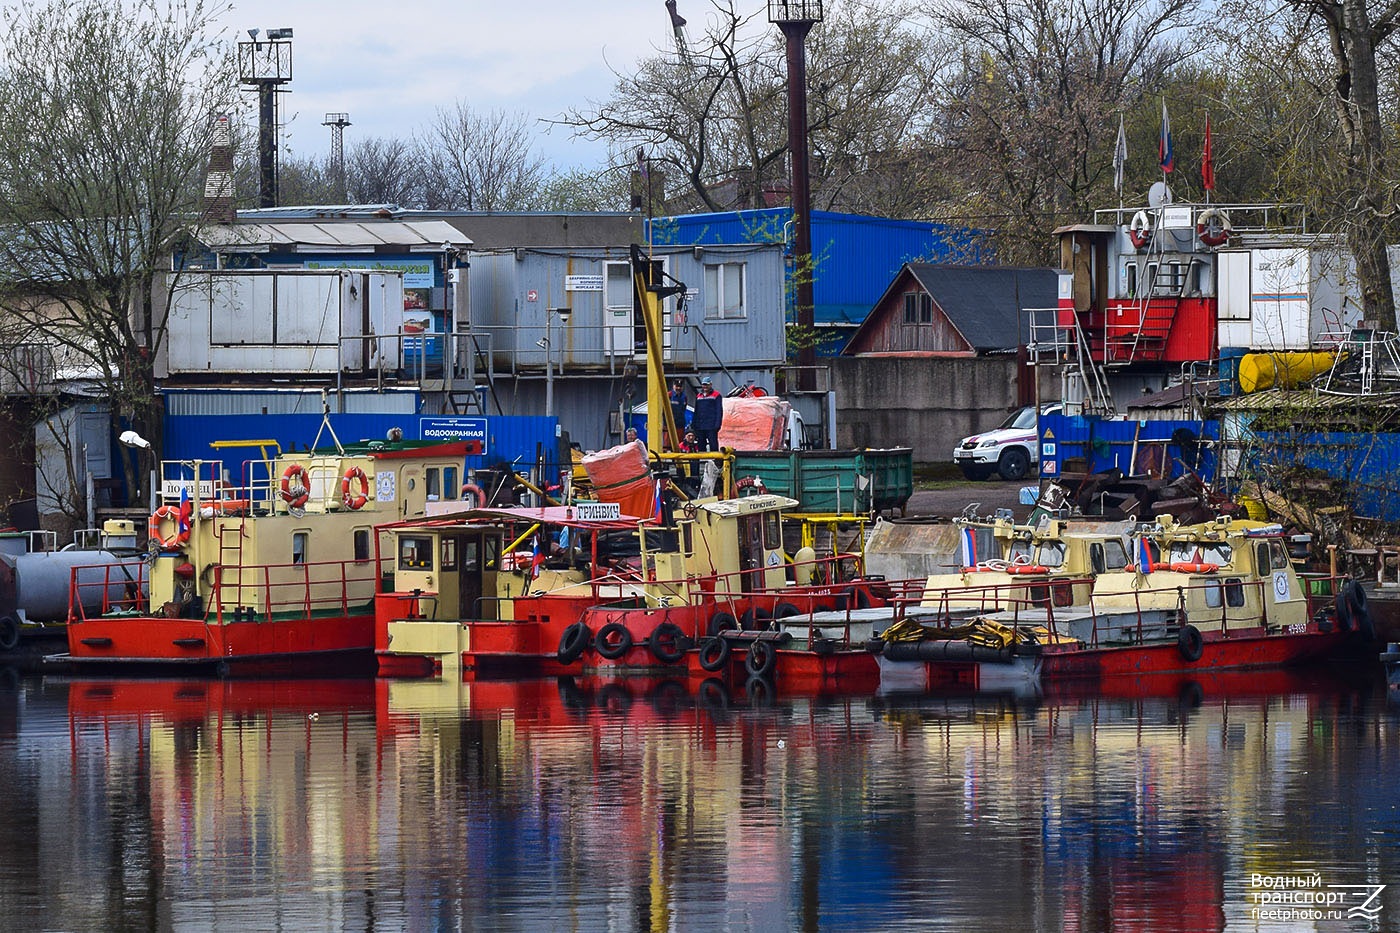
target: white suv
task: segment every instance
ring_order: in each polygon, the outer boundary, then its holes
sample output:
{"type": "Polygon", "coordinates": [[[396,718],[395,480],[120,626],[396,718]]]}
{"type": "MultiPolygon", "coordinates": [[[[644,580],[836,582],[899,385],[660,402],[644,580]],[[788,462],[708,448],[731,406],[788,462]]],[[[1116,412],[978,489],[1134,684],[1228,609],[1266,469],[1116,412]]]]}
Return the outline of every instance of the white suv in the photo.
{"type": "MultiPolygon", "coordinates": [[[[953,459],[968,479],[985,480],[994,472],[1007,480],[1020,480],[1027,476],[1033,466],[1038,466],[1039,452],[1036,409],[1031,405],[1013,412],[997,429],[965,438],[954,449],[953,459]]],[[[1058,413],[1062,408],[1058,405],[1050,405],[1041,409],[1042,414],[1058,413]]]]}

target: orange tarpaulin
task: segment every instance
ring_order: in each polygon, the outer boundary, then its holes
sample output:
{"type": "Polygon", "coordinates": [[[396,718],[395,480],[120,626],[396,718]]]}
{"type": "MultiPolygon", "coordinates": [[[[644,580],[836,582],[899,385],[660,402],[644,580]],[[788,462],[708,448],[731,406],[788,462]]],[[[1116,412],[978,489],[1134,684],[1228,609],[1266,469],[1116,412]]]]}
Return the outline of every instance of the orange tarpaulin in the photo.
{"type": "Polygon", "coordinates": [[[788,417],[792,406],[785,401],[771,396],[761,397],[728,397],[723,400],[724,415],[718,438],[720,446],[746,451],[783,450],[788,417]]]}
{"type": "Polygon", "coordinates": [[[655,485],[650,472],[647,449],[640,440],[599,451],[585,454],[582,459],[582,465],[594,488],[597,501],[618,503],[623,515],[652,516],[655,510],[655,485]]]}

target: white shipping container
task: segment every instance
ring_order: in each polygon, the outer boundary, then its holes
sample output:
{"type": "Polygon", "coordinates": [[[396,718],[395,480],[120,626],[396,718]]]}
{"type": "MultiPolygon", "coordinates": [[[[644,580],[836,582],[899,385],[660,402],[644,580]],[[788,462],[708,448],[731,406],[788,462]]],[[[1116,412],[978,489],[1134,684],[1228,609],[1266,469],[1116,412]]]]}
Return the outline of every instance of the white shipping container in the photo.
{"type": "Polygon", "coordinates": [[[175,374],[234,372],[279,373],[325,373],[401,368],[402,342],[396,335],[403,322],[403,282],[401,273],[348,270],[316,271],[258,271],[187,272],[173,295],[168,321],[168,373],[175,374]]]}

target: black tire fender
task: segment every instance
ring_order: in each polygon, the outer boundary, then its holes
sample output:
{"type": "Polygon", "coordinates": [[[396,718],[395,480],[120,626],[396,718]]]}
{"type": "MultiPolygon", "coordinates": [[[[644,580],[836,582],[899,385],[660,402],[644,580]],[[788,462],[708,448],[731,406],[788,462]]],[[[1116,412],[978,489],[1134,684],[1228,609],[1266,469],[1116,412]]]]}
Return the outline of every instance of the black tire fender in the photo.
{"type": "Polygon", "coordinates": [[[610,660],[616,660],[626,654],[633,646],[633,638],[626,626],[616,621],[608,623],[600,628],[594,640],[594,648],[601,657],[610,660]]]}
{"type": "Polygon", "coordinates": [[[12,614],[7,614],[0,618],[0,650],[11,651],[18,647],[20,639],[20,627],[18,618],[12,614]]]}
{"type": "Polygon", "coordinates": [[[703,670],[713,673],[723,671],[729,663],[731,648],[729,643],[724,637],[716,636],[706,641],[701,645],[699,653],[699,664],[703,670]]]}
{"type": "Polygon", "coordinates": [[[776,647],[771,641],[763,640],[756,640],[750,646],[745,659],[745,668],[750,677],[765,678],[771,675],[776,665],[777,657],[776,647]]]}
{"type": "Polygon", "coordinates": [[[717,612],[710,620],[707,627],[707,634],[711,636],[717,636],[725,631],[736,631],[740,629],[740,625],[735,616],[727,612],[717,612]]]}
{"type": "Polygon", "coordinates": [[[561,635],[557,653],[558,663],[566,665],[571,664],[581,656],[593,639],[593,635],[586,624],[581,621],[577,621],[566,628],[561,635]]]}
{"type": "Polygon", "coordinates": [[[683,659],[688,646],[683,629],[677,624],[667,621],[660,624],[652,631],[647,640],[648,648],[659,661],[670,664],[676,663],[683,659]]]}
{"type": "Polygon", "coordinates": [[[754,606],[745,611],[740,618],[741,628],[745,630],[755,630],[764,628],[773,616],[768,610],[754,606]]]}
{"type": "Polygon", "coordinates": [[[1193,663],[1202,657],[1204,645],[1203,639],[1200,632],[1194,625],[1186,624],[1180,630],[1178,638],[1178,650],[1185,661],[1193,663]]]}
{"type": "Polygon", "coordinates": [[[1343,597],[1348,606],[1352,627],[1355,631],[1369,639],[1374,639],[1374,626],[1369,613],[1367,594],[1359,581],[1350,581],[1344,590],[1343,597]]]}
{"type": "Polygon", "coordinates": [[[774,619],[783,619],[788,618],[802,614],[802,611],[794,604],[787,602],[780,602],[774,607],[773,616],[774,619]]]}

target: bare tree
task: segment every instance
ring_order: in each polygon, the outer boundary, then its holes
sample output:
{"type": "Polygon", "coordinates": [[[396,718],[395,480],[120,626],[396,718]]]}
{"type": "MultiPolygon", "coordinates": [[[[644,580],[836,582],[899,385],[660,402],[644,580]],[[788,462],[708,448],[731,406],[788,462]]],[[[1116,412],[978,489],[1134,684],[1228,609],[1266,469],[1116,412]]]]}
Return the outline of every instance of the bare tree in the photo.
{"type": "Polygon", "coordinates": [[[1012,261],[1043,263],[1049,246],[1045,233],[1058,223],[1082,217],[1095,206],[1095,199],[1110,193],[1111,163],[1118,112],[1137,110],[1168,82],[1172,67],[1186,58],[1189,51],[1177,37],[1195,21],[1195,0],[1130,0],[1126,3],[1094,0],[1065,4],[1049,0],[940,0],[929,9],[963,49],[961,64],[951,75],[932,145],[942,152],[943,176],[956,182],[950,209],[977,224],[999,227],[1003,257],[1012,261]]]}
{"type": "Polygon", "coordinates": [[[1374,4],[1365,0],[1286,0],[1325,35],[1333,63],[1333,83],[1330,96],[1336,115],[1339,132],[1336,145],[1342,157],[1345,181],[1343,206],[1348,220],[1344,229],[1356,263],[1362,302],[1367,317],[1377,321],[1382,330],[1395,331],[1396,317],[1386,246],[1400,205],[1397,201],[1397,185],[1389,173],[1389,150],[1393,134],[1381,112],[1379,54],[1400,25],[1400,5],[1392,2],[1374,4]]]}
{"type": "Polygon", "coordinates": [[[352,204],[393,204],[406,207],[421,205],[423,198],[423,164],[421,154],[411,142],[392,138],[370,137],[356,142],[345,152],[347,193],[352,204]]]}
{"type": "Polygon", "coordinates": [[[472,211],[517,210],[529,206],[537,196],[544,178],[544,160],[533,152],[533,143],[524,115],[497,110],[482,114],[458,100],[452,107],[439,108],[420,143],[425,175],[424,206],[429,209],[461,209],[472,211]]]}
{"type": "MultiPolygon", "coordinates": [[[[40,337],[110,403],[114,425],[132,424],[158,442],[162,408],[154,386],[154,362],[166,336],[161,312],[175,283],[169,272],[171,248],[200,214],[211,115],[233,110],[236,82],[227,49],[209,36],[215,15],[199,0],[33,0],[5,10],[0,52],[6,71],[0,95],[0,313],[5,318],[0,354],[40,337]]],[[[138,489],[143,472],[126,459],[127,488],[138,489]]]]}
{"type": "MultiPolygon", "coordinates": [[[[702,39],[687,43],[686,52],[659,54],[641,61],[631,73],[620,72],[611,98],[569,111],[554,121],[587,138],[606,140],[616,153],[630,153],[644,147],[651,166],[667,174],[673,209],[694,205],[710,211],[766,205],[787,195],[787,151],[785,69],[782,37],[756,15],[741,14],[732,0],[712,0],[702,39]]],[[[808,38],[809,128],[813,158],[811,187],[817,207],[869,210],[868,193],[883,190],[876,177],[890,167],[907,168],[905,145],[928,113],[929,96],[940,61],[936,44],[908,18],[908,3],[873,4],[847,1],[827,4],[827,21],[808,38]]],[[[907,174],[898,185],[884,186],[883,193],[911,191],[907,174]]],[[[898,212],[906,205],[883,201],[877,207],[898,212]]]]}

